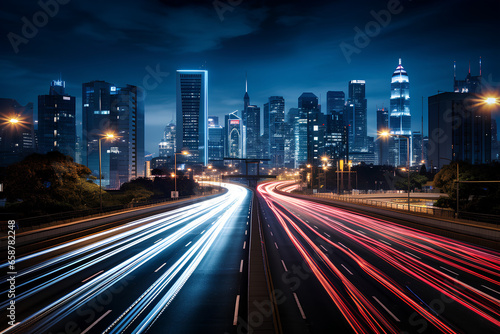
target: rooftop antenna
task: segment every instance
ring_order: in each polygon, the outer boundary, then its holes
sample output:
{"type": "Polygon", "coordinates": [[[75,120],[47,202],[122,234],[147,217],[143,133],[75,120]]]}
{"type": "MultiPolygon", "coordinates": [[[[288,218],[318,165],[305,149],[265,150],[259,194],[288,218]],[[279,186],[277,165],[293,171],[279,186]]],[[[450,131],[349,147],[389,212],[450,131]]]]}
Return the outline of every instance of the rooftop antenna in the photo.
{"type": "Polygon", "coordinates": [[[401,58],[399,58],[399,64],[401,67],[402,62],[401,58]]]}
{"type": "Polygon", "coordinates": [[[456,80],[456,61],[454,61],[454,80],[456,80]]]}
{"type": "Polygon", "coordinates": [[[469,76],[471,72],[471,63],[469,59],[469,76]]]}
{"type": "Polygon", "coordinates": [[[479,75],[482,76],[482,58],[480,55],[479,63],[479,67],[480,71],[479,70],[479,75]]]}
{"type": "Polygon", "coordinates": [[[245,91],[247,94],[248,90],[248,85],[247,76],[247,72],[245,72],[245,91]]]}

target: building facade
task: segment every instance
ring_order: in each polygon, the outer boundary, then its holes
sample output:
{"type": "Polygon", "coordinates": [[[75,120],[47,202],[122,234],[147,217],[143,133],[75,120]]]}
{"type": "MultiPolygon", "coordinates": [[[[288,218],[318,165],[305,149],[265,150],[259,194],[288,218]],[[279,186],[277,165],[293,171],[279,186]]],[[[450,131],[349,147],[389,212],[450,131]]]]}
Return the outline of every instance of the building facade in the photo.
{"type": "Polygon", "coordinates": [[[208,72],[204,70],[177,70],[177,80],[176,123],[176,150],[187,150],[191,154],[181,157],[188,163],[207,165],[208,161],[208,72]]]}
{"type": "MultiPolygon", "coordinates": [[[[391,89],[390,110],[389,119],[390,133],[396,135],[410,138],[410,166],[412,161],[411,140],[411,125],[410,102],[410,97],[409,90],[410,86],[408,74],[401,64],[401,58],[397,67],[392,76],[391,83],[391,89]]],[[[390,158],[394,157],[394,161],[391,161],[393,166],[407,166],[407,140],[403,137],[395,137],[393,141],[391,141],[392,144],[390,158]]]]}
{"type": "Polygon", "coordinates": [[[38,152],[44,154],[51,151],[58,151],[73,158],[75,161],[76,155],[76,98],[65,93],[65,82],[60,80],[53,80],[50,87],[49,95],[38,95],[38,152]]]}
{"type": "Polygon", "coordinates": [[[271,167],[275,167],[279,168],[284,166],[285,146],[285,99],[281,96],[271,96],[268,103],[269,105],[269,155],[271,167]]]}
{"type": "Polygon", "coordinates": [[[367,132],[367,101],[365,97],[365,89],[366,82],[363,80],[353,80],[349,82],[349,99],[346,105],[347,122],[349,134],[349,152],[369,152],[366,144],[367,132]]]}
{"type": "Polygon", "coordinates": [[[482,164],[491,162],[491,110],[476,102],[476,95],[469,93],[453,93],[447,92],[428,97],[428,117],[429,121],[428,125],[429,137],[427,148],[427,158],[430,165],[439,169],[444,165],[450,164],[448,160],[455,161],[463,161],[472,164],[482,164]]]}

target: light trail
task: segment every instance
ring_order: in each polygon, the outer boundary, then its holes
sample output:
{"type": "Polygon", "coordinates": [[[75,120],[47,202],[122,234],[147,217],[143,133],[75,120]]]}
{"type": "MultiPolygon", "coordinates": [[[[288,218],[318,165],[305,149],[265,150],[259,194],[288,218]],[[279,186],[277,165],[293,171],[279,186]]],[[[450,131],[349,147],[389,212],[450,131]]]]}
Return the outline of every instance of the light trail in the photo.
{"type": "Polygon", "coordinates": [[[357,266],[371,284],[379,286],[386,290],[391,297],[402,302],[409,308],[427,320],[438,331],[448,333],[455,333],[456,329],[450,322],[416,297],[407,285],[399,285],[387,272],[388,265],[407,277],[408,281],[419,285],[424,284],[430,293],[438,292],[464,309],[500,329],[500,300],[478,289],[458,278],[460,273],[466,273],[470,279],[485,281],[497,287],[500,286],[500,255],[495,252],[386,221],[317,203],[280,194],[274,191],[277,185],[289,191],[295,189],[286,182],[275,182],[259,185],[258,191],[274,214],[283,230],[321,284],[355,332],[398,332],[398,326],[393,319],[400,319],[374,296],[360,290],[339,270],[340,266],[352,274],[343,264],[334,264],[335,254],[349,257],[351,265],[357,266]],[[314,217],[318,225],[310,226],[305,217],[314,217]],[[382,305],[384,310],[384,315],[377,309],[382,305]],[[328,257],[326,245],[330,246],[329,253],[333,254],[328,257]],[[378,268],[372,263],[385,264],[378,268]],[[329,271],[322,270],[323,263],[329,271]],[[319,263],[317,257],[322,258],[319,263]]]}
{"type": "Polygon", "coordinates": [[[46,304],[23,318],[15,326],[4,329],[3,333],[49,332],[51,328],[100,295],[122,280],[126,280],[143,267],[156,260],[161,266],[156,265],[150,270],[157,272],[166,265],[165,270],[133,304],[126,308],[107,330],[115,332],[127,329],[139,333],[149,328],[175,297],[194,271],[209,252],[212,245],[221,235],[224,228],[237,210],[241,210],[251,192],[239,186],[229,184],[227,193],[219,197],[157,215],[131,222],[123,226],[41,251],[19,259],[24,261],[67,248],[67,252],[44,261],[20,271],[18,277],[37,276],[31,279],[19,280],[18,286],[26,286],[25,290],[16,296],[16,301],[36,296],[49,288],[56,289],[58,284],[72,279],[83,272],[89,273],[84,281],[78,280],[79,284],[71,291],[46,304]],[[108,268],[95,270],[113,258],[130,251],[134,252],[123,261],[108,268]],[[168,265],[159,257],[174,246],[178,255],[177,260],[168,265]],[[77,246],[86,245],[71,251],[68,245],[77,246]],[[141,251],[134,251],[138,246],[141,251]]]}

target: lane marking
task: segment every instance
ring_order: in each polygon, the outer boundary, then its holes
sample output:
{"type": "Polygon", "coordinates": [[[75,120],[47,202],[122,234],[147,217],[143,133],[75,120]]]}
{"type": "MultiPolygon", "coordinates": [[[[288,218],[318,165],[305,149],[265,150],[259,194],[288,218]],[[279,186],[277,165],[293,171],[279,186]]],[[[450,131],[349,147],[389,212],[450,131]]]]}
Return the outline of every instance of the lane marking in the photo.
{"type": "Polygon", "coordinates": [[[89,280],[103,272],[105,271],[103,270],[102,270],[97,273],[89,277],[82,281],[82,283],[83,283],[89,280]]]}
{"type": "Polygon", "coordinates": [[[500,292],[497,291],[491,288],[484,285],[480,285],[483,287],[498,294],[500,294],[500,292]]]}
{"type": "Polygon", "coordinates": [[[315,224],[314,227],[315,229],[319,229],[318,228],[315,224]]]}
{"type": "Polygon", "coordinates": [[[340,242],[338,242],[338,244],[347,249],[349,249],[349,248],[340,242]]]}
{"type": "Polygon", "coordinates": [[[414,254],[410,252],[406,251],[404,252],[416,258],[421,260],[421,258],[414,254]]]}
{"type": "Polygon", "coordinates": [[[374,299],[376,301],[383,307],[385,311],[391,315],[397,322],[400,322],[400,320],[381,302],[374,296],[372,296],[374,299]]]}
{"type": "Polygon", "coordinates": [[[159,271],[162,267],[166,265],[166,263],[163,263],[159,268],[155,270],[155,273],[159,271]]]}
{"type": "Polygon", "coordinates": [[[341,264],[341,265],[349,274],[353,275],[353,274],[345,265],[341,264]]]}
{"type": "Polygon", "coordinates": [[[459,276],[459,274],[451,270],[444,267],[440,266],[440,268],[449,272],[457,276],[459,276]]]}
{"type": "Polygon", "coordinates": [[[153,243],[155,244],[162,240],[162,238],[159,239],[153,243]]]}
{"type": "Polygon", "coordinates": [[[239,305],[240,295],[237,295],[236,300],[234,315],[233,320],[233,325],[237,325],[238,317],[239,305]]]}
{"type": "Polygon", "coordinates": [[[245,235],[247,235],[248,230],[245,230],[245,235]]]}
{"type": "Polygon", "coordinates": [[[85,334],[86,333],[93,327],[101,320],[111,312],[111,310],[109,310],[99,318],[86,329],[82,332],[81,333],[81,334],[85,334]]]}
{"type": "Polygon", "coordinates": [[[240,263],[240,268],[239,272],[241,273],[243,270],[243,262],[244,264],[243,260],[243,258],[240,263]]]}
{"type": "Polygon", "coordinates": [[[270,225],[268,224],[269,229],[270,227],[270,225]]]}
{"type": "Polygon", "coordinates": [[[244,241],[243,248],[244,250],[246,247],[246,241],[244,241]]]}
{"type": "Polygon", "coordinates": [[[270,235],[273,236],[273,234],[274,233],[270,232],[270,235]]]}
{"type": "Polygon", "coordinates": [[[331,237],[328,233],[324,232],[324,233],[328,238],[332,238],[331,237]]]}
{"type": "Polygon", "coordinates": [[[249,225],[248,221],[247,220],[246,225],[249,225]]]}
{"type": "Polygon", "coordinates": [[[357,231],[359,232],[366,235],[366,233],[364,231],[358,230],[357,231]]]}
{"type": "Polygon", "coordinates": [[[277,249],[279,249],[277,243],[276,242],[274,243],[277,249]]]}
{"type": "Polygon", "coordinates": [[[392,246],[390,243],[385,241],[381,239],[379,239],[379,241],[390,246],[392,246]]]}
{"type": "Polygon", "coordinates": [[[285,271],[288,271],[286,266],[283,260],[281,260],[283,266],[285,271]]]}
{"type": "Polygon", "coordinates": [[[322,245],[319,246],[326,252],[328,252],[326,248],[322,245]]]}
{"type": "Polygon", "coordinates": [[[206,231],[204,229],[200,234],[202,234],[206,231]]]}
{"type": "Polygon", "coordinates": [[[295,292],[293,293],[294,297],[294,298],[296,302],[300,312],[303,319],[306,319],[306,317],[303,310],[301,305],[295,292]]]}
{"type": "Polygon", "coordinates": [[[185,245],[185,247],[189,246],[192,242],[191,240],[190,242],[185,245]]]}

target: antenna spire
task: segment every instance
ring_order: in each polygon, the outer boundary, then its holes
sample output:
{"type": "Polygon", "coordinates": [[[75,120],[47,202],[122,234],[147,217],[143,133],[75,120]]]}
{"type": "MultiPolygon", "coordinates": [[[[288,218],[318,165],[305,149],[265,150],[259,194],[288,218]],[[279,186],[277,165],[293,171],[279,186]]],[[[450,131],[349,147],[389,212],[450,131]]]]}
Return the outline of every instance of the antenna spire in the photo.
{"type": "Polygon", "coordinates": [[[456,81],[456,61],[454,61],[454,78],[456,81]]]}
{"type": "Polygon", "coordinates": [[[471,63],[469,59],[469,75],[471,72],[471,63]]]}
{"type": "Polygon", "coordinates": [[[245,91],[247,94],[248,90],[248,85],[247,76],[247,72],[245,72],[245,91]]]}
{"type": "Polygon", "coordinates": [[[479,75],[482,76],[482,58],[480,55],[479,63],[479,67],[480,71],[479,70],[479,75]]]}
{"type": "Polygon", "coordinates": [[[400,57],[399,59],[399,65],[403,64],[402,63],[402,61],[400,57]]]}

